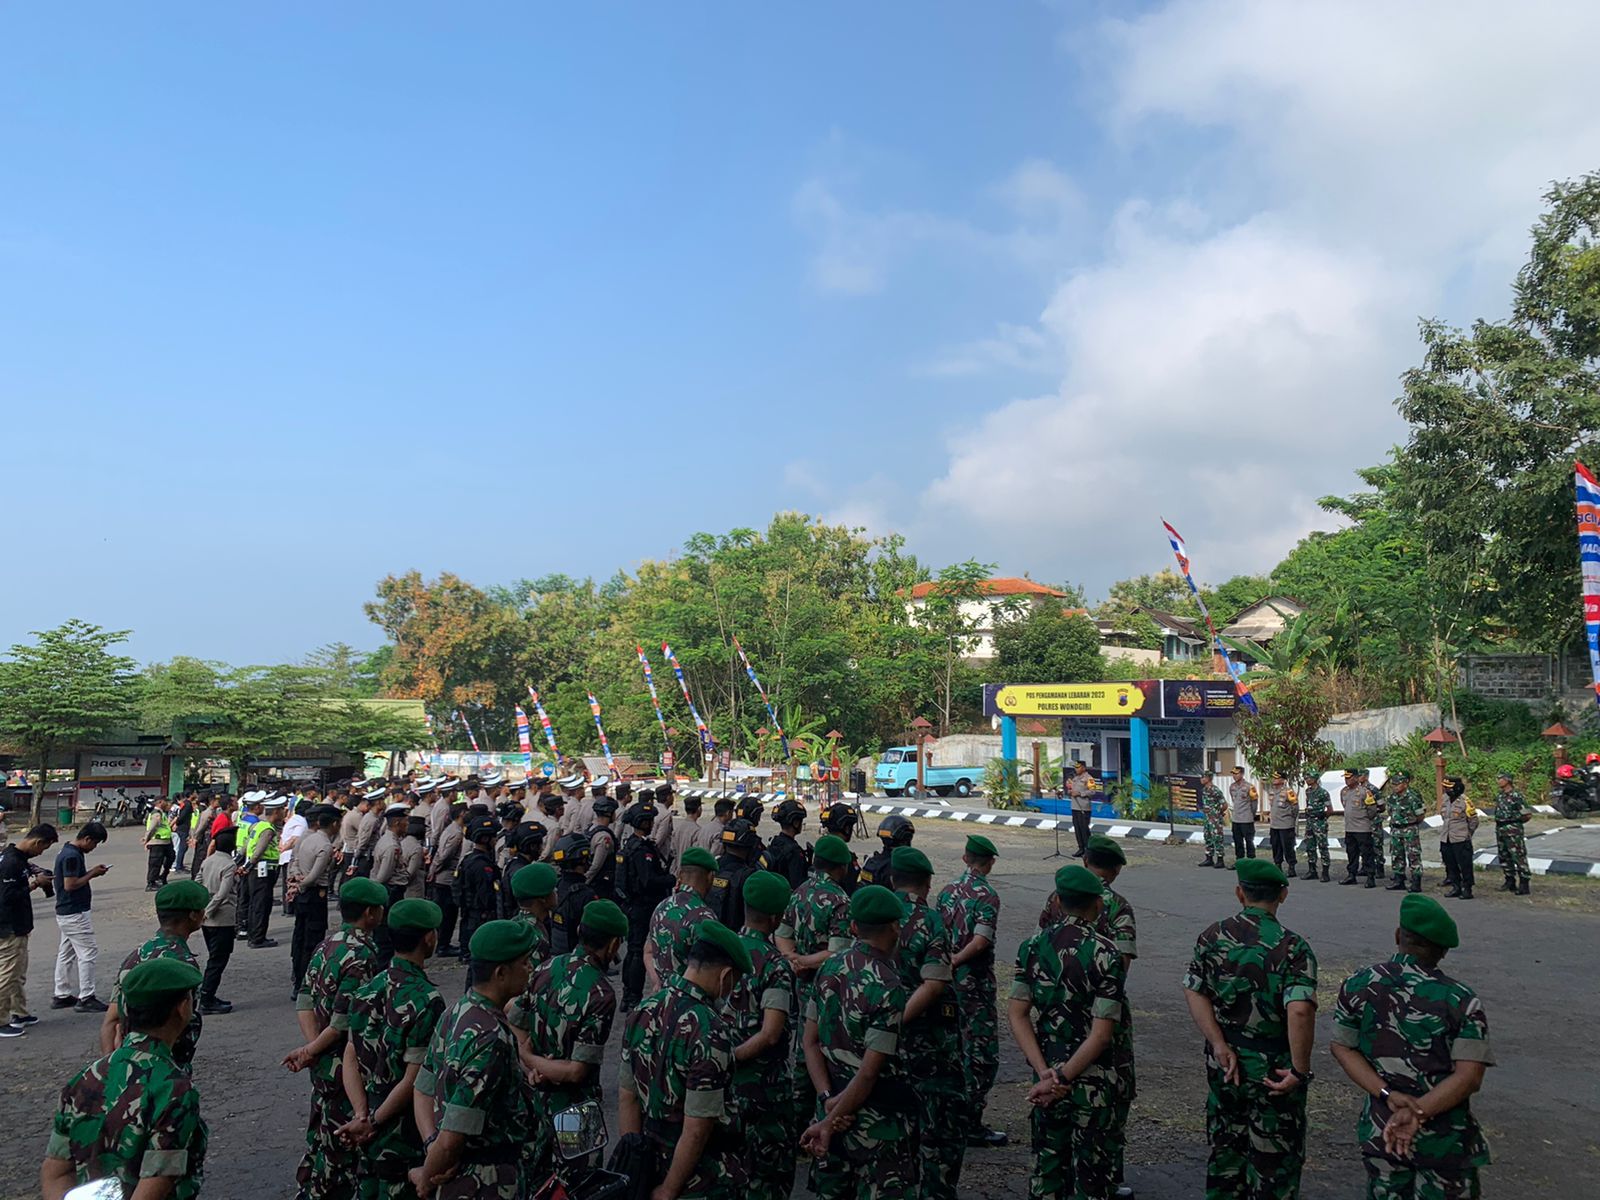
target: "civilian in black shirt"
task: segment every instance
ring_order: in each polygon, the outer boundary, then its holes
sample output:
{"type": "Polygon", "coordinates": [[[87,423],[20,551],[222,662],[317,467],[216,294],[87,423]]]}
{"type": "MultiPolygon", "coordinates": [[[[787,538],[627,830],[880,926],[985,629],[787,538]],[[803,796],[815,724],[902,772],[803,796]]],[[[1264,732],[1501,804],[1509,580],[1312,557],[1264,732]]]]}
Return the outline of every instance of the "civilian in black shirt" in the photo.
{"type": "Polygon", "coordinates": [[[85,858],[107,840],[107,831],[101,823],[92,821],[83,826],[77,837],[63,846],[57,856],[54,867],[55,908],[60,940],[54,978],[53,1009],[73,1008],[80,1012],[105,1012],[106,1005],[96,997],[95,966],[98,950],[91,914],[91,882],[110,870],[103,864],[88,868],[85,858]]]}
{"type": "Polygon", "coordinates": [[[51,874],[32,867],[31,861],[59,840],[53,825],[41,824],[29,830],[27,834],[0,854],[0,1018],[8,1018],[8,1023],[0,1026],[0,1037],[18,1037],[38,1019],[26,1012],[25,983],[28,961],[28,941],[35,924],[31,893],[35,888],[43,889],[48,897],[52,893],[51,874]]]}

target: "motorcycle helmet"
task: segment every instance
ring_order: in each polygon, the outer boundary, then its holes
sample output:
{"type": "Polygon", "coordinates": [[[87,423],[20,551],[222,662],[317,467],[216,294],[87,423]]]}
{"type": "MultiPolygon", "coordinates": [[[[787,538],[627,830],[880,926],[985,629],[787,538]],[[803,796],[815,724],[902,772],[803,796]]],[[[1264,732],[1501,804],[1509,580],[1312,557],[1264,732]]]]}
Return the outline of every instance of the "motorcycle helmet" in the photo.
{"type": "Polygon", "coordinates": [[[898,815],[892,815],[885,818],[880,824],[877,830],[877,836],[889,847],[911,844],[915,834],[915,828],[911,819],[898,815]]]}
{"type": "Polygon", "coordinates": [[[720,836],[719,841],[723,846],[746,850],[754,850],[760,846],[760,840],[751,824],[742,818],[736,818],[725,827],[720,836]]]}
{"type": "Polygon", "coordinates": [[[737,817],[749,822],[752,827],[758,826],[765,811],[765,805],[758,799],[752,796],[747,796],[738,803],[736,810],[737,817]]]}
{"type": "Polygon", "coordinates": [[[643,832],[649,832],[657,816],[657,810],[654,805],[642,800],[630,806],[625,812],[623,818],[624,824],[643,832]]]}
{"type": "Polygon", "coordinates": [[[823,828],[828,832],[848,839],[853,835],[854,829],[861,819],[859,812],[852,805],[837,803],[821,810],[819,820],[823,828]]]}
{"type": "Polygon", "coordinates": [[[1562,764],[1556,769],[1556,774],[1559,779],[1565,780],[1569,780],[1573,778],[1575,774],[1575,768],[1570,764],[1562,764]]]}
{"type": "Polygon", "coordinates": [[[1592,752],[1586,755],[1585,766],[1591,766],[1596,764],[1600,764],[1600,753],[1592,752]]]}
{"type": "Polygon", "coordinates": [[[804,805],[795,799],[786,799],[777,805],[774,810],[774,818],[779,827],[786,829],[798,822],[803,822],[806,812],[804,805]]]}
{"type": "Polygon", "coordinates": [[[552,855],[552,861],[561,869],[586,866],[591,859],[591,845],[587,835],[580,833],[573,833],[562,836],[556,843],[552,855]]]}

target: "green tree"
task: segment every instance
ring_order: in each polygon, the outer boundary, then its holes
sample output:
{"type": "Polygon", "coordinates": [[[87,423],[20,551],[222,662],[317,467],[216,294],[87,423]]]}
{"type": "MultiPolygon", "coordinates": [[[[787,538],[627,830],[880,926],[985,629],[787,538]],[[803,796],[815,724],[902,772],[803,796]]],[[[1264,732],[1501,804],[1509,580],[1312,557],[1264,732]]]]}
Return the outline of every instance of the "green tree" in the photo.
{"type": "Polygon", "coordinates": [[[1331,639],[1329,635],[1317,632],[1313,614],[1308,612],[1286,619],[1284,627],[1267,645],[1225,636],[1222,641],[1237,653],[1258,664],[1257,669],[1276,676],[1303,675],[1311,666],[1323,664],[1331,639]]]}
{"type": "Polygon", "coordinates": [[[1026,614],[999,622],[995,629],[996,673],[1008,682],[1025,683],[1093,682],[1103,678],[1104,661],[1101,657],[1099,631],[1085,615],[1068,613],[1059,600],[1049,598],[1032,607],[1026,614]]]}
{"type": "Polygon", "coordinates": [[[139,693],[135,661],[111,650],[126,641],[127,631],[108,631],[94,624],[75,619],[48,631],[34,631],[35,643],[12,645],[7,661],[0,662],[0,741],[14,747],[33,768],[33,821],[42,820],[47,772],[58,755],[72,753],[102,738],[131,719],[139,693]]]}
{"type": "Polygon", "coordinates": [[[1018,598],[992,599],[984,586],[995,570],[995,564],[969,560],[943,568],[927,593],[915,620],[918,627],[938,640],[941,661],[937,684],[938,732],[941,737],[950,730],[952,712],[959,686],[968,682],[967,658],[979,643],[978,630],[992,623],[996,624],[1023,611],[1018,598]]]}
{"type": "Polygon", "coordinates": [[[1168,567],[1157,572],[1115,582],[1110,587],[1107,598],[1095,610],[1095,616],[1110,618],[1132,615],[1147,607],[1185,617],[1198,617],[1199,613],[1187,583],[1181,574],[1168,567]]]}
{"type": "Polygon", "coordinates": [[[1262,682],[1254,691],[1260,713],[1255,717],[1241,710],[1235,721],[1237,743],[1260,778],[1282,773],[1287,779],[1298,780],[1308,773],[1319,773],[1333,763],[1335,748],[1318,734],[1332,716],[1333,706],[1321,679],[1302,674],[1285,675],[1262,682]]]}

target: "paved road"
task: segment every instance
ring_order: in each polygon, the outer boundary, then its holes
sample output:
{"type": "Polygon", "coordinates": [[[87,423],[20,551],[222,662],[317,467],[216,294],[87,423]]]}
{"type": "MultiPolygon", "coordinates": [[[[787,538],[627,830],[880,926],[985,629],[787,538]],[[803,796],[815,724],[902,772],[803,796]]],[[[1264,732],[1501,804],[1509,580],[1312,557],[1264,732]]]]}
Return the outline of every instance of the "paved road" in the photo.
{"type": "MultiPolygon", "coordinates": [[[[1589,1196],[1594,1150],[1593,1123],[1600,1099],[1586,1027],[1600,983],[1593,947],[1600,944],[1600,886],[1580,880],[1537,881],[1531,900],[1482,891],[1480,900],[1454,907],[1466,944],[1447,959],[1447,969],[1473,984],[1485,1000],[1498,1062],[1477,1105],[1495,1154],[1488,1195],[1589,1196]]],[[[1204,1091],[1199,1044],[1182,1004],[1179,981],[1195,935],[1206,923],[1235,911],[1231,873],[1194,870],[1194,850],[1126,842],[1131,862],[1120,886],[1138,911],[1141,953],[1131,977],[1140,1091],[1130,1127],[1129,1172],[1140,1196],[1175,1200],[1200,1195],[1204,1161],[1204,1091]]],[[[237,1003],[234,1015],[207,1019],[196,1067],[212,1137],[205,1194],[230,1200],[282,1200],[293,1195],[292,1174],[302,1148],[308,1084],[277,1066],[298,1040],[288,989],[287,923],[278,919],[274,931],[285,943],[276,949],[237,950],[222,992],[237,1003]]],[[[1281,917],[1310,940],[1321,962],[1321,998],[1306,1196],[1313,1200],[1361,1195],[1352,1136],[1358,1097],[1326,1052],[1336,987],[1353,969],[1386,956],[1395,923],[1398,895],[1305,882],[1297,885],[1281,917]]],[[[0,1114],[12,1150],[0,1164],[0,1197],[36,1197],[36,1172],[59,1085],[94,1054],[94,1017],[48,1011],[56,928],[46,908],[34,938],[29,998],[42,1023],[24,1038],[0,1043],[0,1062],[7,1062],[0,1114]]],[[[969,1154],[962,1194],[976,1198],[1026,1195],[1025,1063],[1006,1043],[990,1119],[1013,1133],[1013,1148],[969,1154]]],[[[142,938],[151,922],[139,848],[131,830],[118,830],[102,858],[116,867],[96,888],[95,911],[107,971],[142,938]]],[[[1007,957],[1032,928],[1050,882],[1052,834],[1029,830],[991,829],[1002,855],[996,877],[1003,896],[1001,947],[1007,957]]],[[[943,873],[956,870],[967,827],[927,821],[916,839],[943,873]]],[[[433,975],[452,996],[463,986],[461,968],[447,965],[433,975]]],[[[616,1070],[616,1033],[604,1076],[610,1093],[616,1070]]]]}

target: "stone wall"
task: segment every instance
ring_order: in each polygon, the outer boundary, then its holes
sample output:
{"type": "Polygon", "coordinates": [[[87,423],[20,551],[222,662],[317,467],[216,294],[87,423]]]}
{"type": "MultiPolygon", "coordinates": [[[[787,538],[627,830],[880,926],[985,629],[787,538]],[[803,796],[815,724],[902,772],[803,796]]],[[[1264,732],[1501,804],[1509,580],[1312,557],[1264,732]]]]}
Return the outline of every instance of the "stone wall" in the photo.
{"type": "Polygon", "coordinates": [[[1468,691],[1486,698],[1532,702],[1547,700],[1556,689],[1555,662],[1552,656],[1544,654],[1483,654],[1465,656],[1462,665],[1462,683],[1468,691]]]}
{"type": "Polygon", "coordinates": [[[1332,743],[1341,755],[1363,754],[1383,750],[1418,731],[1427,732],[1440,724],[1438,707],[1431,704],[1417,704],[1335,714],[1318,735],[1332,743]]]}

